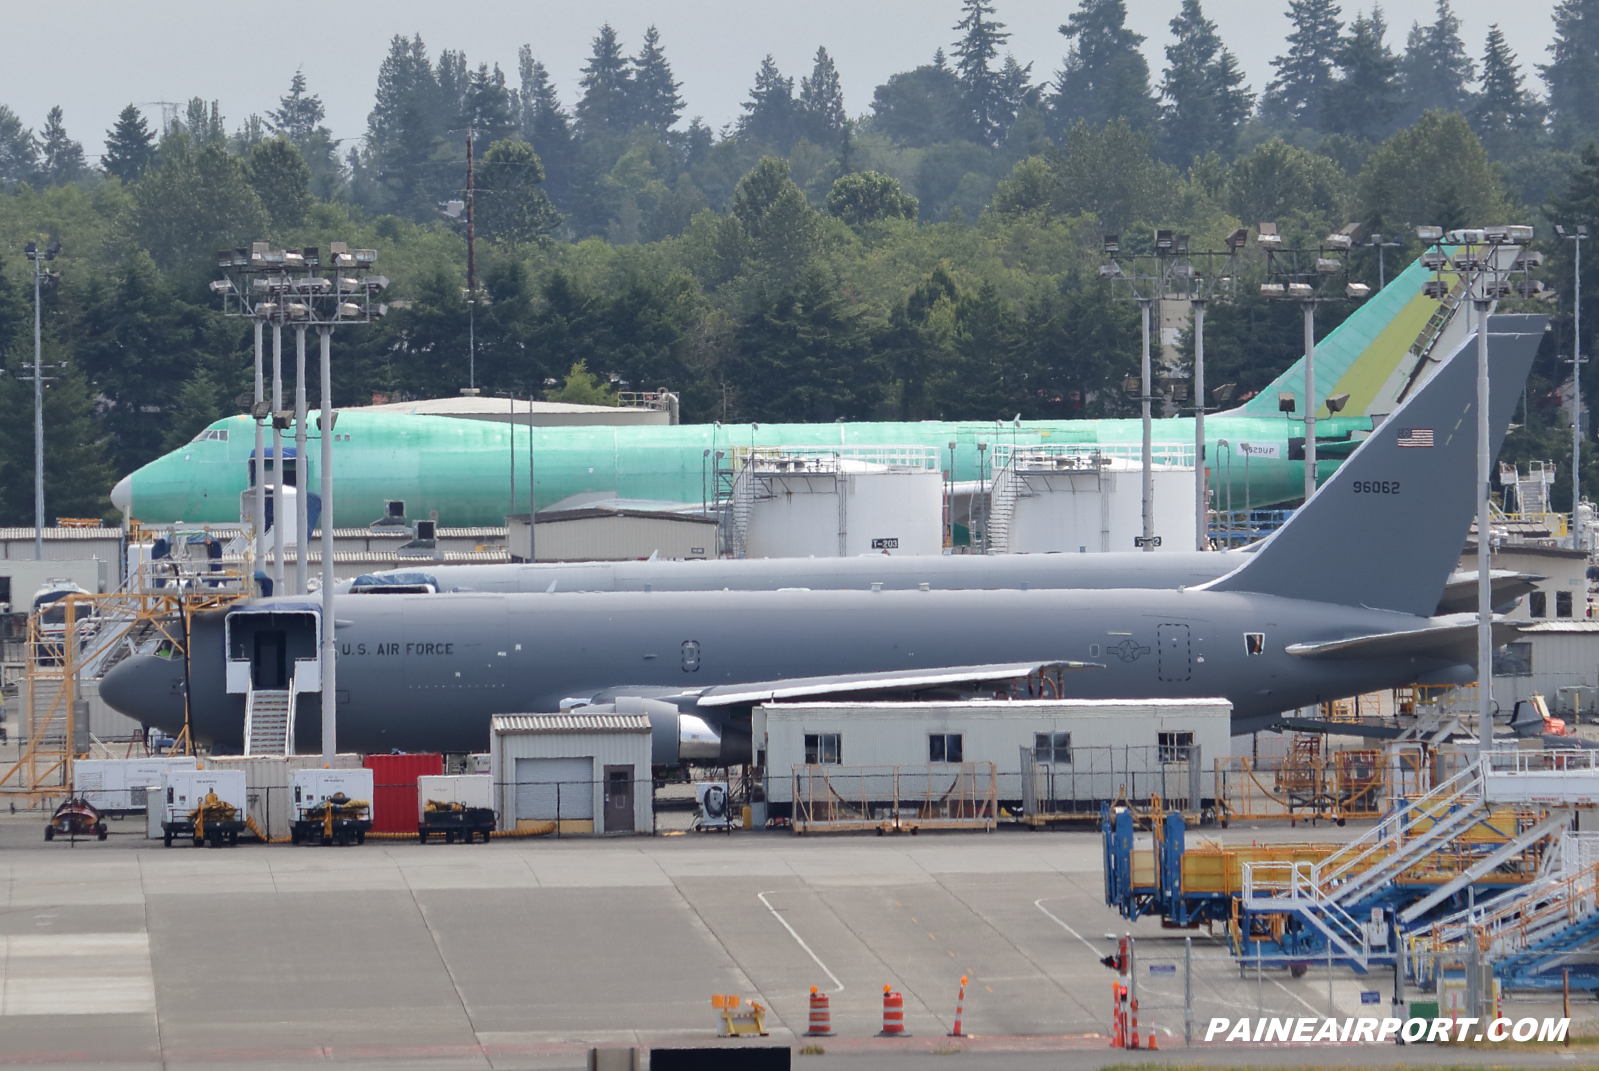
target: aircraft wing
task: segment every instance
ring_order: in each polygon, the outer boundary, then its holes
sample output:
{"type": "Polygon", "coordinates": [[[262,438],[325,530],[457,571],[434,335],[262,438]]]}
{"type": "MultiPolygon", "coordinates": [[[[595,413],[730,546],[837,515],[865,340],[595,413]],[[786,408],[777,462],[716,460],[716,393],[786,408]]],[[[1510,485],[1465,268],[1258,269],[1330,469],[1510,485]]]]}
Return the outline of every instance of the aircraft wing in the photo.
{"type": "Polygon", "coordinates": [[[960,690],[960,686],[990,684],[1037,676],[1051,676],[1061,673],[1104,668],[1102,664],[1070,661],[1035,661],[1031,662],[935,668],[787,679],[712,687],[699,694],[696,707],[742,706],[765,701],[784,699],[860,696],[874,693],[960,690]]]}
{"type": "MultiPolygon", "coordinates": [[[[1450,660],[1464,664],[1475,662],[1477,654],[1477,626],[1475,622],[1454,622],[1427,628],[1369,635],[1319,643],[1290,644],[1286,649],[1288,653],[1299,657],[1336,660],[1393,657],[1424,657],[1450,660]]],[[[1519,630],[1519,624],[1512,622],[1497,621],[1492,625],[1495,648],[1513,639],[1519,630]]]]}
{"type": "MultiPolygon", "coordinates": [[[[1491,604],[1496,613],[1508,612],[1519,599],[1536,589],[1538,583],[1546,578],[1540,575],[1503,570],[1492,570],[1490,574],[1491,604]]],[[[1437,614],[1442,615],[1475,611],[1477,604],[1477,573],[1473,572],[1455,572],[1450,576],[1440,600],[1437,614]]]]}

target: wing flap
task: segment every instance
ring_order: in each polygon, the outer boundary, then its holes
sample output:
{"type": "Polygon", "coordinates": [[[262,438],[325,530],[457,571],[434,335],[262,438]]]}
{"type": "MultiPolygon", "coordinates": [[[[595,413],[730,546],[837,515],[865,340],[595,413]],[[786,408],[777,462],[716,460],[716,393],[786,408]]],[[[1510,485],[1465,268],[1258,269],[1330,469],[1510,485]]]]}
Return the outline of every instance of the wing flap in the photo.
{"type": "Polygon", "coordinates": [[[696,705],[700,707],[739,706],[778,699],[817,698],[829,696],[857,696],[871,693],[944,689],[966,684],[981,684],[1104,668],[1102,664],[1066,661],[1035,661],[1027,662],[836,675],[810,678],[794,678],[712,687],[699,694],[696,705]]]}

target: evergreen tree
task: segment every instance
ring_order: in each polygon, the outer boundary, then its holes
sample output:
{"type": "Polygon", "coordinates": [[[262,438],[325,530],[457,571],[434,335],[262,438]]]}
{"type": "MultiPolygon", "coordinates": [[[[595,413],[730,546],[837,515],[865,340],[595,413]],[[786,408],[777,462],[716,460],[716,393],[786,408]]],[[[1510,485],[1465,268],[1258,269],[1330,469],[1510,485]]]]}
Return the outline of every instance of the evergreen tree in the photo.
{"type": "Polygon", "coordinates": [[[1080,120],[1096,126],[1118,119],[1124,120],[1133,131],[1151,128],[1159,111],[1150,88],[1148,64],[1139,49],[1145,38],[1127,28],[1125,0],[1083,0],[1082,6],[1058,30],[1072,42],[1056,81],[1057,91],[1050,105],[1059,128],[1068,129],[1080,120]]]}
{"type": "Polygon", "coordinates": [[[127,184],[137,181],[154,159],[154,136],[141,113],[130,103],[120,113],[116,124],[107,134],[102,164],[104,170],[127,184]]]}
{"type": "Polygon", "coordinates": [[[963,17],[953,28],[963,35],[955,45],[955,70],[963,91],[966,117],[972,140],[989,145],[997,144],[1007,124],[1005,120],[1006,103],[999,76],[992,66],[1010,33],[1004,32],[1004,24],[993,19],[994,5],[983,0],[962,0],[963,17]]]}
{"type": "MultiPolygon", "coordinates": [[[[69,363],[66,370],[45,387],[42,400],[44,437],[44,497],[47,525],[57,517],[105,517],[114,515],[107,493],[115,477],[106,461],[103,433],[95,419],[96,399],[80,371],[69,363]]],[[[9,376],[0,381],[0,524],[32,526],[34,517],[33,386],[9,376]]],[[[46,360],[60,361],[64,354],[47,352],[46,360]]]]}
{"type": "Polygon", "coordinates": [[[1369,230],[1379,233],[1398,233],[1416,225],[1438,225],[1447,230],[1476,225],[1477,221],[1506,218],[1510,209],[1496,168],[1462,116],[1428,111],[1413,126],[1396,132],[1371,154],[1359,176],[1360,200],[1365,208],[1369,230]]]}
{"type": "Polygon", "coordinates": [[[162,444],[162,450],[171,451],[191,441],[199,433],[224,415],[219,403],[220,387],[208,370],[201,368],[185,383],[179,392],[176,403],[166,420],[166,432],[162,444]]]}
{"type": "Polygon", "coordinates": [[[314,201],[310,188],[311,172],[299,150],[284,134],[264,141],[252,149],[247,164],[249,181],[270,217],[275,232],[279,234],[302,225],[314,201]]]}
{"type": "Polygon", "coordinates": [[[1388,132],[1403,103],[1403,91],[1398,78],[1399,61],[1385,42],[1386,28],[1380,8],[1374,7],[1369,15],[1359,15],[1349,26],[1349,33],[1338,54],[1339,78],[1326,92],[1320,126],[1322,130],[1359,137],[1379,136],[1388,132]]]}
{"type": "Polygon", "coordinates": [[[748,113],[738,119],[738,132],[741,139],[771,146],[786,154],[797,138],[797,104],[793,96],[793,79],[782,75],[772,56],[768,53],[758,70],[747,100],[740,106],[748,113]]]}
{"type": "Polygon", "coordinates": [[[580,80],[582,94],[576,106],[576,124],[581,137],[589,139],[608,134],[624,133],[630,128],[632,117],[628,114],[631,92],[631,80],[628,59],[623,53],[614,29],[608,23],[603,25],[592,43],[592,53],[582,70],[583,76],[580,80]]]}
{"type": "Polygon", "coordinates": [[[240,247],[260,238],[270,222],[264,206],[249,182],[243,162],[215,144],[196,150],[181,130],[162,139],[159,166],[149,171],[134,191],[132,219],[134,233],[156,263],[174,279],[193,284],[211,276],[215,249],[240,247]]]}
{"type": "Polygon", "coordinates": [[[678,92],[681,86],[675,79],[661,47],[657,28],[653,24],[646,30],[642,50],[634,59],[631,83],[632,99],[630,109],[633,124],[645,126],[664,136],[679,120],[684,104],[678,92]]]}
{"type": "Polygon", "coordinates": [[[42,169],[45,180],[52,185],[61,185],[73,182],[83,174],[86,168],[82,145],[68,136],[65,130],[63,111],[59,105],[51,108],[47,115],[45,127],[42,132],[41,145],[42,169]]]}
{"type": "Polygon", "coordinates": [[[1288,53],[1271,60],[1277,72],[1262,98],[1262,115],[1268,122],[1278,125],[1297,125],[1312,129],[1320,129],[1324,96],[1332,84],[1338,56],[1342,48],[1340,10],[1335,0],[1289,0],[1288,17],[1295,26],[1287,38],[1288,53]]]}
{"type": "Polygon", "coordinates": [[[18,116],[6,105],[0,104],[0,188],[7,188],[19,182],[31,182],[35,180],[38,163],[38,143],[31,129],[23,126],[18,116]]]}
{"type": "Polygon", "coordinates": [[[376,208],[417,219],[436,218],[436,204],[442,191],[459,188],[460,182],[447,179],[436,161],[447,125],[442,116],[441,94],[435,72],[422,38],[396,35],[390,42],[390,50],[380,66],[375,104],[368,117],[367,143],[361,159],[368,173],[367,198],[376,208]]]}
{"type": "Polygon", "coordinates": [[[1401,65],[1406,116],[1417,116],[1427,109],[1468,112],[1471,102],[1470,86],[1476,79],[1475,65],[1459,35],[1460,23],[1447,0],[1437,0],[1436,22],[1428,26],[1413,25],[1401,65]]]}
{"type": "Polygon", "coordinates": [[[1543,109],[1535,95],[1524,88],[1520,67],[1496,23],[1489,29],[1483,60],[1482,88],[1473,103],[1471,114],[1472,126],[1493,156],[1501,158],[1512,155],[1512,146],[1525,150],[1542,125],[1543,109]]]}
{"type": "Polygon", "coordinates": [[[446,130],[457,130],[467,124],[468,96],[470,77],[465,52],[447,49],[440,52],[434,71],[434,79],[438,87],[438,119],[446,130]]]}
{"type": "Polygon", "coordinates": [[[533,148],[523,141],[508,138],[492,144],[482,156],[477,175],[477,182],[483,194],[477,208],[478,230],[483,236],[514,246],[543,241],[560,226],[561,219],[540,187],[544,180],[544,171],[533,148]]]}
{"type": "Polygon", "coordinates": [[[965,136],[970,130],[964,120],[963,92],[959,81],[944,61],[940,50],[932,64],[895,74],[874,90],[872,106],[874,128],[898,144],[919,148],[955,140],[965,136]]]}
{"type": "Polygon", "coordinates": [[[512,113],[512,96],[503,73],[497,63],[491,69],[487,63],[482,63],[468,75],[462,103],[461,121],[464,125],[475,129],[477,138],[485,143],[501,140],[517,128],[517,123],[512,113]]]}
{"type": "Polygon", "coordinates": [[[793,289],[759,296],[754,311],[740,320],[735,330],[736,355],[732,361],[730,380],[743,399],[739,417],[763,421],[804,421],[829,422],[840,419],[865,419],[873,415],[881,395],[881,382],[859,309],[851,308],[818,270],[807,271],[793,289]]]}
{"type": "Polygon", "coordinates": [[[1025,108],[1039,108],[1042,88],[1033,84],[1031,80],[1032,62],[1022,66],[1011,53],[1007,53],[998,76],[1001,103],[999,139],[1002,143],[1006,140],[1020,112],[1025,108]]]}
{"type": "Polygon", "coordinates": [[[811,75],[802,79],[798,101],[802,118],[803,134],[818,146],[835,144],[843,133],[848,118],[844,105],[841,83],[835,64],[825,47],[818,47],[811,75]]]}
{"type": "Polygon", "coordinates": [[[1250,115],[1254,101],[1235,58],[1223,45],[1214,24],[1204,16],[1198,0],[1184,0],[1179,14],[1169,23],[1175,40],[1165,48],[1168,64],[1163,81],[1162,135],[1163,157],[1183,168],[1190,166],[1195,159],[1211,151],[1230,159],[1236,144],[1238,129],[1250,115]]]}
{"type": "Polygon", "coordinates": [[[298,69],[292,79],[289,94],[280,98],[279,107],[269,112],[266,118],[267,125],[272,132],[284,135],[295,145],[303,149],[313,134],[320,132],[326,135],[328,131],[322,125],[325,115],[325,107],[317,95],[306,96],[307,83],[302,69],[298,69]]]}
{"type": "Polygon", "coordinates": [[[226,147],[227,137],[218,101],[214,100],[208,106],[202,98],[194,97],[187,103],[183,128],[187,133],[191,144],[197,148],[212,146],[226,147]]]}
{"type": "Polygon", "coordinates": [[[545,65],[533,58],[529,45],[523,45],[519,51],[520,92],[518,97],[521,135],[534,149],[546,170],[546,182],[552,196],[559,198],[568,188],[573,135],[571,120],[561,103],[545,65]]]}
{"type": "Polygon", "coordinates": [[[1559,145],[1570,149],[1599,136],[1599,0],[1560,0],[1553,13],[1555,37],[1548,50],[1551,54],[1551,62],[1538,68],[1548,88],[1548,112],[1552,130],[1559,145]]]}

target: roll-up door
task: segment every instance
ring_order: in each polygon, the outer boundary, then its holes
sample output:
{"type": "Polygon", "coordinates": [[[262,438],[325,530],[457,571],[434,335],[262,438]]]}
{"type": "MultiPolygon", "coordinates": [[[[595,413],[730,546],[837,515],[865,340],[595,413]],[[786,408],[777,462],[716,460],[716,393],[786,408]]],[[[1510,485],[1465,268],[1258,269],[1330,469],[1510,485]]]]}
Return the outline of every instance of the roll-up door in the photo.
{"type": "Polygon", "coordinates": [[[536,820],[541,821],[594,819],[594,763],[592,757],[575,758],[516,758],[516,820],[536,820]]]}

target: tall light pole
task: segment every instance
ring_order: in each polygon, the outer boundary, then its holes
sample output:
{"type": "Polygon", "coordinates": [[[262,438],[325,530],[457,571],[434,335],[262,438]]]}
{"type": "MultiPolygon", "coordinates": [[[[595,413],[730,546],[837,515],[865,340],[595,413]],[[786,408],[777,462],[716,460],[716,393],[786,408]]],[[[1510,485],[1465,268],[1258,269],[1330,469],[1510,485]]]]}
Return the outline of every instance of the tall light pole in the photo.
{"type": "Polygon", "coordinates": [[[273,451],[273,521],[272,526],[274,559],[272,573],[274,594],[284,594],[285,558],[284,472],[285,464],[281,421],[278,415],[282,407],[282,319],[274,319],[272,326],[272,366],[271,399],[273,451]]]}
{"type": "Polygon", "coordinates": [[[1575,253],[1573,288],[1573,422],[1571,475],[1572,479],[1572,528],[1575,532],[1576,512],[1580,499],[1580,450],[1582,438],[1581,422],[1582,402],[1580,387],[1580,364],[1584,361],[1581,333],[1580,277],[1581,243],[1588,235],[1586,224],[1578,224],[1574,233],[1567,233],[1564,226],[1558,225],[1553,228],[1559,238],[1574,241],[1575,253]]]}
{"type": "Polygon", "coordinates": [[[1150,296],[1137,297],[1141,320],[1141,359],[1142,479],[1141,496],[1142,536],[1139,547],[1146,552],[1153,552],[1155,548],[1153,494],[1152,449],[1152,372],[1150,335],[1152,307],[1156,298],[1150,296]]]}
{"type": "Polygon", "coordinates": [[[1280,248],[1281,240],[1274,225],[1261,224],[1259,242],[1267,251],[1267,271],[1276,281],[1264,283],[1260,289],[1263,298],[1296,302],[1302,311],[1304,367],[1304,500],[1308,501],[1317,488],[1318,468],[1315,431],[1317,403],[1314,358],[1315,344],[1314,323],[1316,305],[1333,301],[1358,300],[1370,295],[1369,285],[1348,280],[1348,268],[1338,256],[1351,250],[1358,224],[1349,224],[1337,233],[1330,235],[1314,250],[1280,248]],[[1340,281],[1344,283],[1341,292],[1331,289],[1340,281]]]}
{"type": "Polygon", "coordinates": [[[309,575],[308,557],[309,551],[309,467],[307,463],[307,448],[306,329],[305,324],[296,324],[296,381],[295,404],[296,492],[295,528],[296,538],[296,569],[294,594],[306,595],[309,575]]]}
{"type": "MultiPolygon", "coordinates": [[[[1188,285],[1193,315],[1194,365],[1193,370],[1193,388],[1195,419],[1195,550],[1202,551],[1209,549],[1208,466],[1205,431],[1206,410],[1204,336],[1205,316],[1209,298],[1218,286],[1229,291],[1236,273],[1236,258],[1247,243],[1248,231],[1238,227],[1225,240],[1227,253],[1189,253],[1186,236],[1179,236],[1178,253],[1187,258],[1184,264],[1174,267],[1173,282],[1188,285]],[[1208,270],[1201,272],[1194,270],[1193,261],[1203,258],[1208,270]],[[1214,269],[1217,256],[1226,257],[1220,273],[1214,269]]],[[[1225,395],[1232,396],[1229,388],[1225,395]]]]}
{"type": "MultiPolygon", "coordinates": [[[[285,318],[294,322],[302,339],[305,327],[316,326],[320,341],[320,402],[321,578],[321,640],[319,648],[323,760],[330,765],[337,753],[336,625],[334,616],[333,489],[332,463],[336,418],[332,405],[331,374],[331,337],[335,326],[373,322],[387,313],[387,307],[374,299],[387,288],[388,280],[376,274],[355,275],[374,266],[377,252],[367,249],[350,250],[346,243],[332,243],[325,263],[313,248],[298,252],[271,249],[261,242],[249,250],[225,250],[217,253],[220,268],[241,275],[240,283],[229,277],[211,283],[211,289],[224,299],[224,313],[257,319],[285,318]]],[[[297,490],[302,501],[308,482],[307,467],[297,461],[297,490]]],[[[304,414],[304,375],[297,386],[297,414],[304,414]]],[[[302,420],[296,443],[306,430],[302,420]]]]}
{"type": "Polygon", "coordinates": [[[44,464],[42,402],[43,371],[42,358],[42,292],[47,280],[52,287],[59,276],[55,272],[42,272],[41,261],[53,261],[61,250],[60,242],[52,239],[44,250],[40,250],[36,242],[26,242],[25,254],[32,263],[35,287],[34,345],[35,355],[32,379],[34,388],[35,492],[35,560],[42,560],[42,531],[44,524],[44,464]]]}
{"type": "Polygon", "coordinates": [[[1379,290],[1384,289],[1386,284],[1385,275],[1385,253],[1387,248],[1401,248],[1403,243],[1393,240],[1386,240],[1382,234],[1374,233],[1367,245],[1378,250],[1379,256],[1379,290]]]}

